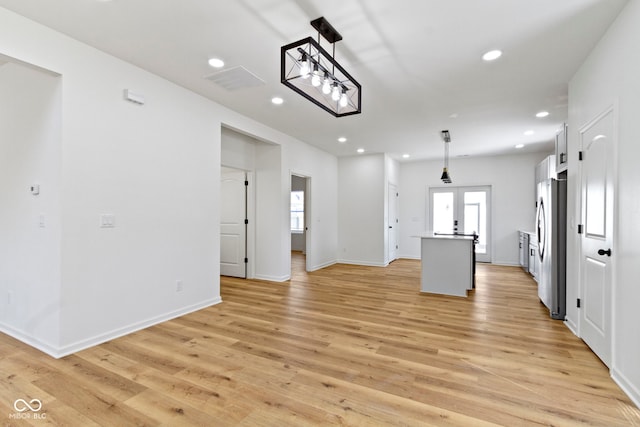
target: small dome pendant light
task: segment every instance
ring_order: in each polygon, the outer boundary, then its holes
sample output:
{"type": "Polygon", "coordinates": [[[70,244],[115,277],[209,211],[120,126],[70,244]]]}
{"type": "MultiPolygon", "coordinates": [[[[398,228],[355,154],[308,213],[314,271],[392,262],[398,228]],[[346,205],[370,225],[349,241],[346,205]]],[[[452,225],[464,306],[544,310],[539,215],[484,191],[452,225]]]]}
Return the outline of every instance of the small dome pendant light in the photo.
{"type": "Polygon", "coordinates": [[[452,183],[451,177],[450,177],[448,169],[449,157],[449,144],[451,139],[450,134],[448,130],[441,130],[441,136],[445,144],[444,165],[442,174],[440,178],[446,185],[452,183]]]}

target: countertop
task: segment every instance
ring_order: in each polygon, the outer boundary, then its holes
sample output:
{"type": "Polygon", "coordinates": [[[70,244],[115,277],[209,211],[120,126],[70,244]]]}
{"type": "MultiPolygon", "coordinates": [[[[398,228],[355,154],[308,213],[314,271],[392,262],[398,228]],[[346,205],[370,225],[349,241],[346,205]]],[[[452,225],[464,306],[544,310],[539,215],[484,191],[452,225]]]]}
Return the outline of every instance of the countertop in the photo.
{"type": "Polygon", "coordinates": [[[416,235],[411,237],[416,237],[426,239],[449,239],[454,240],[458,239],[463,240],[472,240],[474,236],[459,234],[461,235],[439,234],[432,232],[427,232],[416,235]]]}

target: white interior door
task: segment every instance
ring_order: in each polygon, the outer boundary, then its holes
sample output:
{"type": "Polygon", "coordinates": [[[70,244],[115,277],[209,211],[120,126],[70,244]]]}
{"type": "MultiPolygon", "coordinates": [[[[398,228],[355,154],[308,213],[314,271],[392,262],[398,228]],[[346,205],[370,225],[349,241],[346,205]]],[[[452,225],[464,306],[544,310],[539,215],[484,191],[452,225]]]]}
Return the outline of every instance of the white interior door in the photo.
{"type": "Polygon", "coordinates": [[[247,227],[245,221],[247,217],[246,202],[246,172],[223,168],[221,179],[221,197],[220,220],[220,275],[246,278],[246,231],[247,227]]]}
{"type": "Polygon", "coordinates": [[[583,231],[581,247],[581,276],[582,304],[581,335],[583,339],[608,367],[611,360],[611,331],[612,257],[613,208],[613,155],[614,145],[613,141],[614,129],[613,110],[608,110],[580,132],[583,156],[582,169],[582,193],[583,231]]]}
{"type": "Polygon", "coordinates": [[[479,236],[475,249],[477,262],[491,262],[491,235],[490,226],[491,222],[490,209],[491,194],[489,185],[479,187],[442,187],[430,189],[430,229],[434,232],[447,234],[452,233],[470,234],[475,233],[479,236]]]}
{"type": "Polygon", "coordinates": [[[397,259],[398,245],[398,204],[399,196],[397,190],[397,186],[393,184],[389,184],[388,193],[388,262],[391,262],[397,259]]]}

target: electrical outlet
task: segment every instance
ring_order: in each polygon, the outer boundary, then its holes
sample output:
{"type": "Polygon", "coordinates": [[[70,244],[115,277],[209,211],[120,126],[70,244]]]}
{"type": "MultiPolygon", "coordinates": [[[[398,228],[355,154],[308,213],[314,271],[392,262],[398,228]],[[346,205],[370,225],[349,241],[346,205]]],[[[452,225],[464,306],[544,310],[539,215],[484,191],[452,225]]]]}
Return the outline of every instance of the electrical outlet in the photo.
{"type": "Polygon", "coordinates": [[[183,288],[183,284],[182,280],[177,280],[176,283],[176,292],[182,292],[183,288]]]}

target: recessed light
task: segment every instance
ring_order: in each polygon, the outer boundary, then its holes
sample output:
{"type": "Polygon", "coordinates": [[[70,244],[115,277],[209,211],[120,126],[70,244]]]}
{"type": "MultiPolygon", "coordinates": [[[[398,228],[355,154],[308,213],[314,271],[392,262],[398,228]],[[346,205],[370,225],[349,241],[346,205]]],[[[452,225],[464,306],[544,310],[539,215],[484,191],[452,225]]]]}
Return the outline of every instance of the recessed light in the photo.
{"type": "Polygon", "coordinates": [[[403,154],[402,157],[406,159],[406,158],[410,158],[410,154],[403,154]]]}
{"type": "Polygon", "coordinates": [[[526,136],[530,136],[535,134],[536,133],[532,130],[528,130],[524,132],[525,137],[526,136]]]}
{"type": "Polygon", "coordinates": [[[340,137],[336,140],[338,140],[338,142],[343,143],[347,142],[347,138],[345,137],[340,137]]]}
{"type": "Polygon", "coordinates": [[[365,152],[364,148],[359,148],[356,150],[358,151],[356,152],[361,154],[365,152]]]}
{"type": "Polygon", "coordinates": [[[275,105],[279,105],[283,104],[284,101],[283,100],[281,97],[275,97],[271,99],[271,102],[275,105]]]}
{"type": "Polygon", "coordinates": [[[449,118],[454,119],[455,119],[459,117],[459,114],[457,113],[453,113],[449,115],[449,118]]]}
{"type": "Polygon", "coordinates": [[[208,62],[210,66],[216,68],[221,68],[225,66],[224,61],[218,58],[210,58],[208,62]]]}
{"type": "Polygon", "coordinates": [[[536,114],[536,117],[541,118],[543,118],[549,116],[549,112],[545,111],[541,111],[536,114]]]}
{"type": "Polygon", "coordinates": [[[523,144],[518,144],[514,146],[516,147],[514,148],[519,149],[524,148],[525,145],[523,144]]]}
{"type": "Polygon", "coordinates": [[[503,53],[499,50],[492,50],[490,51],[485,53],[481,58],[485,61],[492,61],[498,59],[502,54],[503,53]]]}

